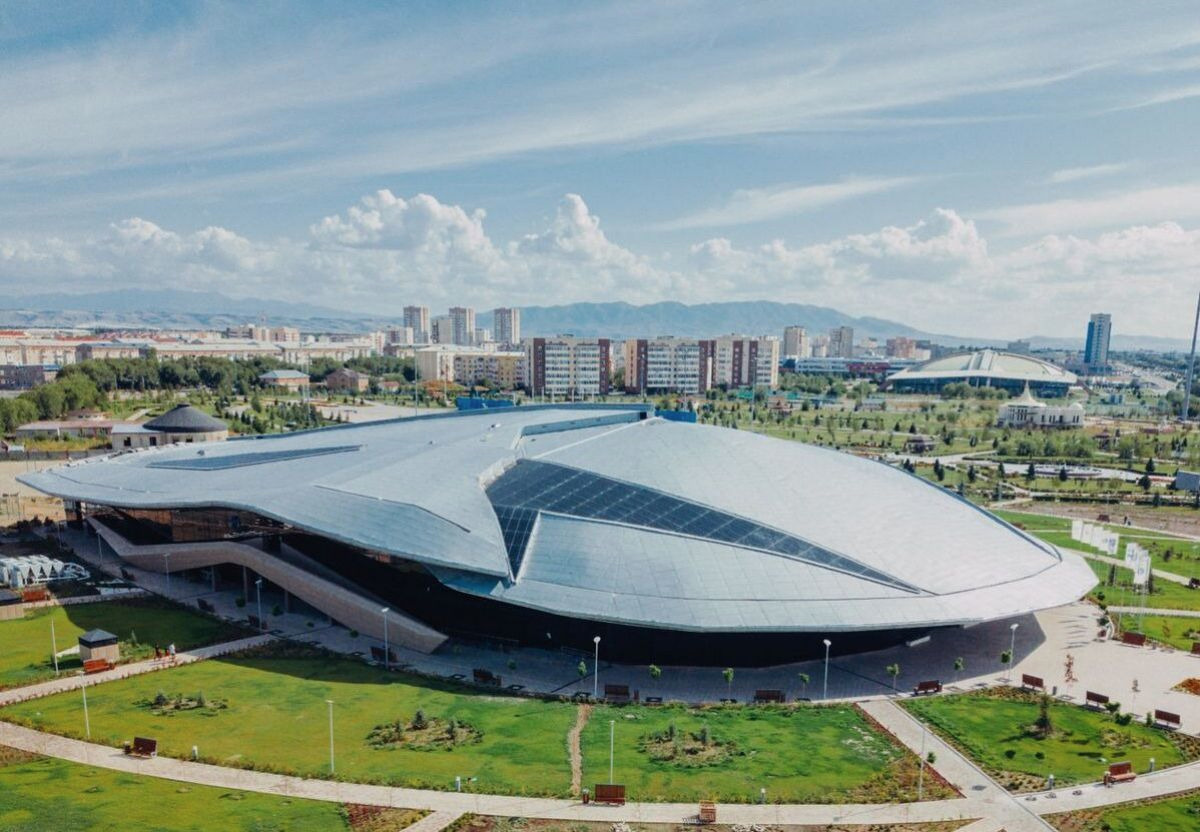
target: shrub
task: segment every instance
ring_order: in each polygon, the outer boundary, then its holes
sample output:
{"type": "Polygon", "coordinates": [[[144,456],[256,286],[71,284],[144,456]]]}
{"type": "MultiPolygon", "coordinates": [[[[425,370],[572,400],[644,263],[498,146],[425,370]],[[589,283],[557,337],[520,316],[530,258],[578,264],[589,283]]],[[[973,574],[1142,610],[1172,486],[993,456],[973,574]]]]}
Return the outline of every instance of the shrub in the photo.
{"type": "Polygon", "coordinates": [[[1004,754],[1006,758],[1011,760],[1015,757],[1016,753],[1015,749],[1009,749],[1005,750],[1004,754]]]}
{"type": "Polygon", "coordinates": [[[236,607],[240,609],[246,607],[246,598],[238,596],[240,597],[235,598],[235,603],[236,607]]]}

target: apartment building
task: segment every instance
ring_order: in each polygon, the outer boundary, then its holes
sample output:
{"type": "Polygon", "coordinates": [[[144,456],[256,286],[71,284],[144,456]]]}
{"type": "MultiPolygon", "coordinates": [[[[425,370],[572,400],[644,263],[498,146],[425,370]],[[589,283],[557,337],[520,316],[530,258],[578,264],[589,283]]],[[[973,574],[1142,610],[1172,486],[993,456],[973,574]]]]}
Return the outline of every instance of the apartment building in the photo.
{"type": "Polygon", "coordinates": [[[854,331],[852,327],[842,326],[831,328],[828,333],[829,341],[827,352],[828,357],[838,357],[849,358],[854,356],[854,331]]]}
{"type": "Polygon", "coordinates": [[[405,306],[403,310],[403,326],[412,330],[415,343],[431,343],[430,309],[426,306],[405,306]]]}
{"type": "Polygon", "coordinates": [[[795,358],[805,358],[811,356],[811,343],[805,328],[801,326],[789,326],[784,329],[783,345],[782,350],[784,357],[795,358]]]}
{"type": "Polygon", "coordinates": [[[475,329],[475,312],[473,308],[463,307],[451,307],[449,311],[451,343],[458,345],[470,345],[474,343],[475,329]]]}
{"type": "Polygon", "coordinates": [[[520,310],[516,308],[495,308],[493,312],[493,328],[495,341],[499,344],[509,347],[513,347],[520,343],[521,339],[520,326],[520,310]]]}
{"type": "Polygon", "coordinates": [[[416,366],[419,379],[444,381],[467,385],[484,382],[502,389],[513,389],[525,383],[525,352],[505,351],[451,345],[438,345],[416,350],[416,366]]]}
{"type": "Polygon", "coordinates": [[[729,335],[714,339],[714,384],[733,388],[746,386],[755,387],[762,386],[772,388],[779,386],[780,340],[775,336],[748,337],[739,335],[729,335]]]}
{"type": "Polygon", "coordinates": [[[689,394],[703,393],[711,387],[713,382],[715,341],[709,340],[661,337],[653,339],[630,339],[625,341],[623,347],[624,384],[626,391],[633,393],[656,393],[663,392],[689,394]]]}
{"type": "Polygon", "coordinates": [[[559,336],[551,338],[535,338],[527,341],[525,371],[526,385],[533,395],[580,397],[603,395],[609,393],[612,368],[611,340],[604,338],[579,338],[571,336],[559,336]]]}

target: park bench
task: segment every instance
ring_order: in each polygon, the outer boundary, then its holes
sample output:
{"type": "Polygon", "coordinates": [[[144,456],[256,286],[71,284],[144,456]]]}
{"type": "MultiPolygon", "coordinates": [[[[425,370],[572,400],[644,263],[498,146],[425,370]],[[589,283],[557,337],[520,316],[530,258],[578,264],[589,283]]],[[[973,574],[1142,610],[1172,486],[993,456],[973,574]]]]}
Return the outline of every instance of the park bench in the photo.
{"type": "Polygon", "coordinates": [[[699,809],[696,821],[700,824],[712,824],[716,823],[717,816],[715,803],[708,801],[701,801],[699,805],[699,809]]]}
{"type": "Polygon", "coordinates": [[[624,785],[618,784],[597,784],[594,789],[593,798],[595,802],[622,806],[626,804],[626,789],[624,785]]]}
{"type": "Polygon", "coordinates": [[[247,616],[248,618],[249,625],[256,630],[262,630],[263,628],[262,623],[258,616],[251,614],[247,616]]]}
{"type": "Polygon", "coordinates": [[[132,573],[127,569],[121,566],[120,573],[122,578],[127,581],[132,582],[134,581],[134,577],[132,573]]]}
{"type": "Polygon", "coordinates": [[[625,684],[604,684],[604,696],[606,701],[617,703],[627,703],[631,701],[630,687],[625,684]]]}
{"type": "Polygon", "coordinates": [[[941,693],[943,686],[940,680],[926,680],[918,683],[913,690],[913,696],[941,693]]]}
{"type": "Polygon", "coordinates": [[[113,664],[105,659],[91,659],[83,662],[83,668],[85,675],[90,675],[96,673],[103,672],[112,669],[113,664]]]}
{"type": "Polygon", "coordinates": [[[1165,711],[1157,708],[1154,712],[1154,727],[1166,730],[1178,730],[1181,726],[1181,719],[1179,715],[1174,713],[1165,711]]]}
{"type": "Polygon", "coordinates": [[[1032,690],[1045,691],[1045,684],[1043,678],[1024,673],[1022,676],[1021,688],[1025,690],[1032,690]]]}
{"type": "Polygon", "coordinates": [[[22,601],[28,603],[44,601],[49,600],[50,596],[47,588],[42,585],[37,585],[22,589],[21,594],[22,601]]]}
{"type": "Polygon", "coordinates": [[[1110,785],[1113,783],[1132,781],[1137,778],[1132,769],[1132,764],[1127,761],[1110,764],[1104,778],[1105,785],[1110,785]]]}
{"type": "Polygon", "coordinates": [[[755,691],[753,701],[756,703],[783,703],[787,700],[784,691],[776,689],[760,689],[755,691]]]}
{"type": "Polygon", "coordinates": [[[397,657],[389,647],[385,654],[383,647],[371,646],[370,651],[373,660],[380,663],[389,663],[393,665],[397,663],[397,657]]]}
{"type": "Polygon", "coordinates": [[[1126,631],[1121,633],[1121,641],[1125,644],[1140,647],[1145,646],[1147,638],[1144,634],[1140,633],[1126,631]]]}
{"type": "Polygon", "coordinates": [[[1200,656],[1200,641],[1194,641],[1192,645],[1191,651],[1191,655],[1196,656],[1200,656]]]}
{"type": "Polygon", "coordinates": [[[1085,698],[1085,707],[1092,708],[1096,710],[1104,710],[1110,701],[1109,696],[1101,694],[1091,691],[1087,691],[1085,698]]]}
{"type": "Polygon", "coordinates": [[[197,605],[200,610],[207,613],[215,613],[215,608],[213,604],[204,599],[197,599],[197,605]]]}
{"type": "Polygon", "coordinates": [[[663,702],[663,698],[659,696],[647,696],[644,701],[646,705],[661,705],[663,702]]]}
{"type": "Polygon", "coordinates": [[[1109,514],[1100,513],[1097,518],[1098,522],[1111,522],[1111,518],[1109,514]]]}
{"type": "Polygon", "coordinates": [[[488,670],[480,668],[473,668],[473,679],[476,684],[485,685],[500,686],[502,681],[500,676],[495,674],[488,670]]]}
{"type": "Polygon", "coordinates": [[[1188,583],[1188,589],[1195,589],[1200,588],[1200,578],[1192,577],[1188,583]]]}
{"type": "Polygon", "coordinates": [[[128,752],[133,755],[149,758],[157,757],[157,741],[151,738],[135,737],[132,744],[128,752]]]}

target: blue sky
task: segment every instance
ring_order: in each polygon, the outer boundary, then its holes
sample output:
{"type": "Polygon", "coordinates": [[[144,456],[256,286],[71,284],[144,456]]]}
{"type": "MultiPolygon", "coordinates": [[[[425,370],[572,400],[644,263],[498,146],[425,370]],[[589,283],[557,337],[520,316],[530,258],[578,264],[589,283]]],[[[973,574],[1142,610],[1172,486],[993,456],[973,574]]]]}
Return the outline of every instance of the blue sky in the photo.
{"type": "Polygon", "coordinates": [[[1059,3],[645,3],[147,4],[5,4],[0,20],[0,291],[13,293],[168,285],[393,314],[405,303],[496,305],[598,301],[782,299],[893,318],[934,331],[995,336],[1079,334],[1089,311],[1113,311],[1118,332],[1186,336],[1200,267],[1200,162],[1194,149],[1200,113],[1200,19],[1191,3],[1059,3]]]}

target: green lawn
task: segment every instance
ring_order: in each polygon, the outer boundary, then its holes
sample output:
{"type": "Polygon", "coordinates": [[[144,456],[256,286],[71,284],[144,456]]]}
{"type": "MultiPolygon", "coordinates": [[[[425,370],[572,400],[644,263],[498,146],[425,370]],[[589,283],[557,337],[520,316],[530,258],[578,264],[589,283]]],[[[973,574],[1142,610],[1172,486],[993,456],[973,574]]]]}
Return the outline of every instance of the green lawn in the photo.
{"type": "Polygon", "coordinates": [[[1079,830],[1079,832],[1156,832],[1193,832],[1200,827],[1200,792],[1192,792],[1183,796],[1165,800],[1115,808],[1091,810],[1050,817],[1049,820],[1061,829],[1079,830]]]}
{"type": "Polygon", "coordinates": [[[340,805],[193,785],[79,765],[55,759],[37,759],[0,767],[0,827],[8,832],[58,832],[62,830],[123,829],[165,832],[198,832],[211,830],[255,832],[337,832],[350,829],[340,805]]]}
{"type": "Polygon", "coordinates": [[[1101,583],[1088,594],[1091,599],[1115,606],[1134,606],[1143,605],[1150,608],[1169,610],[1200,610],[1200,590],[1192,590],[1181,584],[1161,578],[1154,579],[1153,592],[1143,596],[1132,585],[1132,571],[1122,567],[1115,567],[1116,582],[1114,586],[1105,585],[1112,567],[1104,562],[1088,559],[1089,564],[1101,583]]]}
{"type": "MultiPolygon", "coordinates": [[[[768,800],[801,803],[915,799],[915,784],[907,775],[916,771],[916,760],[874,729],[854,707],[727,707],[691,708],[682,705],[661,707],[596,707],[581,738],[585,786],[608,782],[610,723],[613,719],[614,781],[625,784],[631,799],[669,801],[712,799],[730,802],[757,801],[760,788],[766,787],[768,800]],[[710,745],[716,758],[700,766],[684,745],[672,760],[654,759],[645,744],[664,734],[673,723],[681,743],[695,744],[705,725],[710,731],[710,745]]],[[[927,799],[935,785],[926,779],[927,799]]],[[[658,749],[672,747],[670,739],[658,749]]]]}
{"type": "MultiPolygon", "coordinates": [[[[992,772],[1025,774],[1042,779],[1052,772],[1061,785],[1099,780],[1105,770],[1101,758],[1111,761],[1129,760],[1137,772],[1147,771],[1150,758],[1154,758],[1159,769],[1185,762],[1185,756],[1167,735],[1137,722],[1120,727],[1110,714],[1052,700],[1049,711],[1053,729],[1047,738],[1038,738],[1028,730],[1039,719],[1038,697],[1007,690],[1003,695],[980,693],[907,700],[904,706],[943,735],[957,743],[969,756],[992,772]]],[[[1008,782],[1001,773],[1001,783],[1008,782]]]]}
{"type": "Polygon", "coordinates": [[[1160,616],[1143,616],[1123,614],[1121,629],[1123,630],[1143,633],[1153,640],[1170,645],[1178,649],[1190,652],[1193,642],[1200,641],[1200,618],[1160,616]]]}
{"type": "MultiPolygon", "coordinates": [[[[565,738],[577,712],[574,704],[480,694],[374,668],[358,661],[291,647],[285,655],[266,653],[232,659],[213,660],[100,685],[88,690],[92,740],[116,746],[136,735],[158,738],[160,753],[185,758],[196,744],[203,759],[226,765],[240,765],[309,776],[329,776],[329,727],[326,700],[332,700],[337,776],[351,780],[448,789],[456,776],[478,778],[474,788],[484,791],[563,796],[569,791],[570,771],[565,738]],[[371,747],[367,736],[376,725],[401,720],[408,725],[420,708],[431,721],[454,719],[481,734],[480,742],[433,750],[371,747]],[[210,708],[156,715],[143,703],[161,692],[225,703],[225,709],[210,708]]],[[[0,717],[78,737],[83,729],[80,694],[69,693],[5,708],[0,717]]]]}
{"type": "MultiPolygon", "coordinates": [[[[0,622],[0,688],[27,684],[53,677],[51,626],[53,620],[55,641],[60,651],[76,644],[79,634],[95,628],[107,630],[121,638],[122,658],[138,659],[152,654],[155,643],[165,648],[172,641],[179,651],[240,637],[248,632],[237,626],[158,598],[143,598],[107,601],[31,610],[22,619],[0,622]]],[[[59,672],[74,672],[82,667],[77,655],[59,659],[59,672]]]]}

